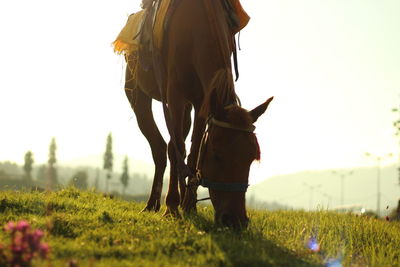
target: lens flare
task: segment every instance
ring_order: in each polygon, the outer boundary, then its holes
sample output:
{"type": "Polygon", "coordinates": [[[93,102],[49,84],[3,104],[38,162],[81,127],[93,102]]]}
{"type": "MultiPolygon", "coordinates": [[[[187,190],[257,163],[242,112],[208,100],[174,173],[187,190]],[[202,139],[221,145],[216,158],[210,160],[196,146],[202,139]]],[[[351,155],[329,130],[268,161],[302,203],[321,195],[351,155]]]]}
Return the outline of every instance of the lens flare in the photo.
{"type": "Polygon", "coordinates": [[[325,266],[328,267],[342,267],[342,264],[340,259],[332,259],[328,261],[325,266]]]}
{"type": "Polygon", "coordinates": [[[316,238],[312,237],[308,242],[308,245],[307,243],[308,248],[314,252],[318,252],[320,251],[320,247],[318,243],[316,238]]]}

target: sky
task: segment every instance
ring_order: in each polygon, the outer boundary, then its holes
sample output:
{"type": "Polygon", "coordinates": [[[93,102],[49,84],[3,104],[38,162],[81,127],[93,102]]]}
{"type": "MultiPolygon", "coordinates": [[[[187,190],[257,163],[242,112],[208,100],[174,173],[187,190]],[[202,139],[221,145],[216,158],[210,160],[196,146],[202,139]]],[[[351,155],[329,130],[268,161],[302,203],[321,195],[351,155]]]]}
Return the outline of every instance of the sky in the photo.
{"type": "MultiPolygon", "coordinates": [[[[268,110],[255,124],[262,155],[261,161],[252,165],[249,182],[256,183],[275,175],[307,170],[338,169],[377,165],[374,157],[365,157],[365,151],[377,156],[393,153],[394,157],[384,157],[383,165],[398,163],[399,141],[394,135],[393,121],[400,116],[390,110],[400,105],[400,15],[400,0],[340,0],[334,1],[302,0],[261,1],[241,0],[242,5],[251,17],[249,25],[241,32],[239,58],[240,78],[236,85],[236,90],[245,108],[252,109],[271,96],[275,97],[268,110]]],[[[51,137],[55,137],[58,145],[57,156],[61,165],[83,157],[104,153],[106,137],[109,132],[113,133],[115,155],[128,155],[133,162],[152,163],[150,149],[136,124],[136,120],[124,94],[124,59],[114,54],[111,45],[131,13],[139,10],[140,1],[71,0],[67,1],[53,0],[15,0],[0,2],[0,161],[9,160],[22,164],[25,152],[31,149],[37,164],[46,162],[51,137]]],[[[163,120],[160,103],[154,101],[153,108],[165,140],[169,139],[163,120]]]]}

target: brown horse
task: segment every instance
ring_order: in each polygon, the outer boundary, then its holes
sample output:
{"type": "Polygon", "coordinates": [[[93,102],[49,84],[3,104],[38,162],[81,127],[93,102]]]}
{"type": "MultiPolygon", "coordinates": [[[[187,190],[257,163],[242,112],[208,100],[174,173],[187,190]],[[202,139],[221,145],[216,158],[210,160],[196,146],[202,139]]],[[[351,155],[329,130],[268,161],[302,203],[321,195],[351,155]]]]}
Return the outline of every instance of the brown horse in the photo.
{"type": "Polygon", "coordinates": [[[134,78],[129,70],[135,59],[129,56],[125,87],[127,96],[135,113],[139,127],[150,144],[155,165],[154,181],[149,199],[144,210],[159,211],[163,174],[165,170],[167,152],[170,162],[170,176],[165,215],[179,216],[178,205],[186,212],[194,210],[197,202],[197,188],[200,184],[209,188],[210,197],[215,210],[216,221],[231,226],[246,225],[248,220],[245,207],[245,192],[247,188],[249,171],[252,161],[259,158],[260,153],[256,137],[253,132],[254,128],[253,124],[266,110],[272,98],[251,111],[247,111],[239,106],[235,92],[230,59],[233,49],[232,34],[225,16],[221,1],[211,0],[180,0],[170,20],[164,36],[163,45],[159,52],[161,65],[144,70],[140,65],[134,78]],[[155,123],[151,110],[152,99],[163,100],[168,104],[169,126],[173,134],[167,147],[155,123]],[[190,113],[194,107],[194,121],[190,152],[187,159],[187,165],[193,174],[187,184],[179,168],[180,156],[186,156],[184,141],[191,127],[191,118],[190,113]],[[154,70],[159,71],[161,79],[156,79],[154,70]],[[159,88],[157,82],[162,83],[159,88]]]}

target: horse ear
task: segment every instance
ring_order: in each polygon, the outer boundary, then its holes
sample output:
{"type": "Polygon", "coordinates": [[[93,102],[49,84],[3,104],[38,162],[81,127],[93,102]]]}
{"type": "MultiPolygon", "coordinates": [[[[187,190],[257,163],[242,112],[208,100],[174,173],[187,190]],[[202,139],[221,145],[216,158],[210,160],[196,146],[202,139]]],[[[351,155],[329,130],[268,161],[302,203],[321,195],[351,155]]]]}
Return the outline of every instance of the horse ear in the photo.
{"type": "Polygon", "coordinates": [[[273,99],[275,97],[272,97],[267,100],[267,101],[260,105],[255,108],[249,112],[253,120],[253,123],[256,122],[259,117],[265,112],[268,107],[270,103],[273,99]]]}

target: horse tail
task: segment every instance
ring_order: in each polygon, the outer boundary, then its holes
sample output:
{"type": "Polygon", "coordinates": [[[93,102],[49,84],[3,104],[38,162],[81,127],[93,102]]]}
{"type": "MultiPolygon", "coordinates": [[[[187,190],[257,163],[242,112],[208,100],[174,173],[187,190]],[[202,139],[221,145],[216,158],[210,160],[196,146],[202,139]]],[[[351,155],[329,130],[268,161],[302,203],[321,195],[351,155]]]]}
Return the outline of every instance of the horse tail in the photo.
{"type": "Polygon", "coordinates": [[[238,97],[235,92],[233,77],[231,70],[227,68],[222,68],[215,72],[210,84],[205,93],[202,106],[200,112],[200,116],[206,118],[210,115],[214,115],[219,109],[223,109],[226,105],[239,104],[240,106],[240,101],[238,97]]]}

